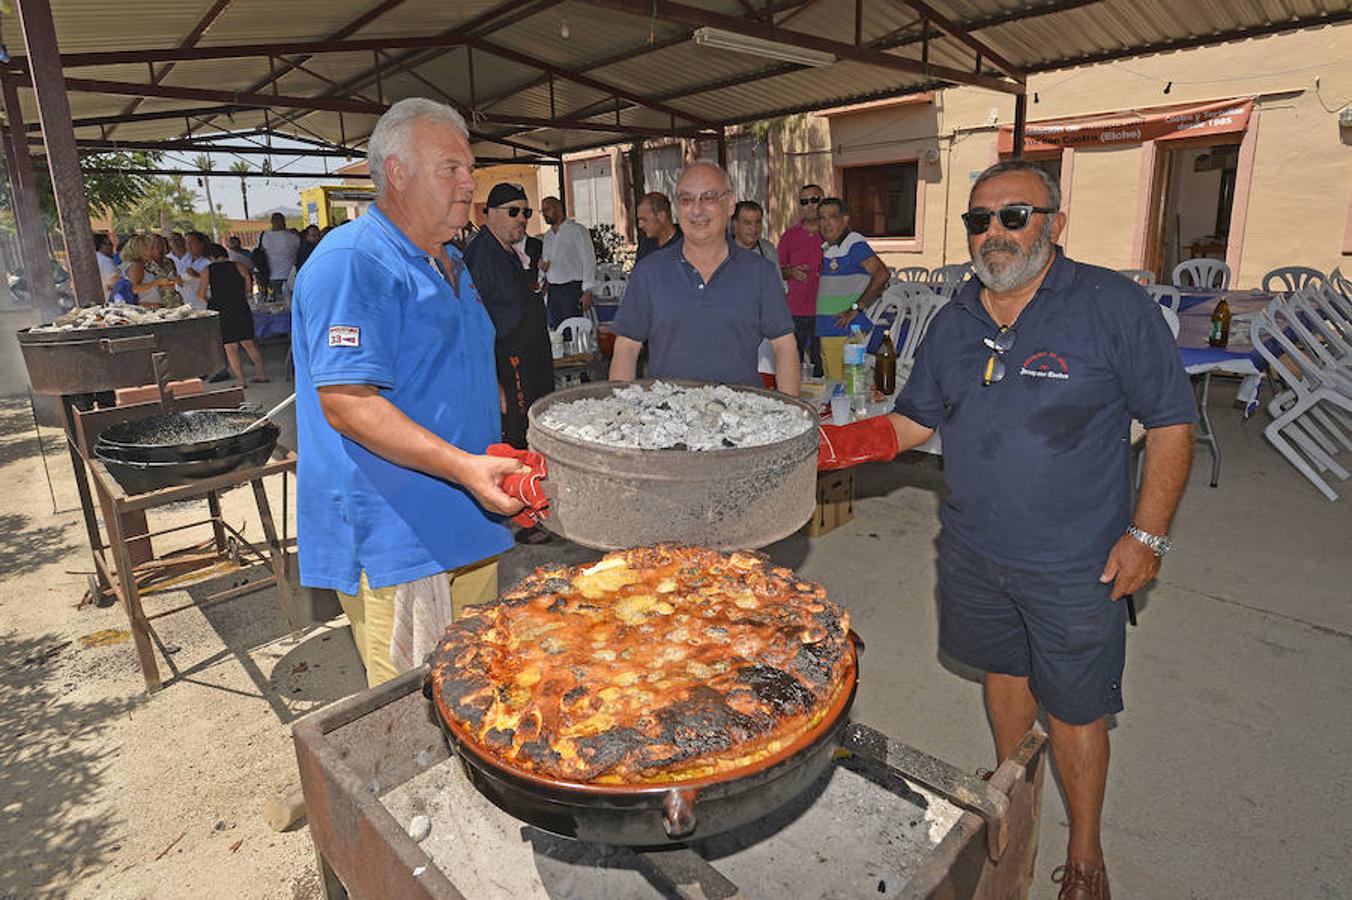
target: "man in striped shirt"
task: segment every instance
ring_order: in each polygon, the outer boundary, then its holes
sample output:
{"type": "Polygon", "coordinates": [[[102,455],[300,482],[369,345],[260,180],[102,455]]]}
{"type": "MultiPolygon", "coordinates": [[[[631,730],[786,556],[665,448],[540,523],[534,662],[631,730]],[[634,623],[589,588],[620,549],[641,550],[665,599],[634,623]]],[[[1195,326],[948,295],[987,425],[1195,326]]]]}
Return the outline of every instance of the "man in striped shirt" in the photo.
{"type": "Polygon", "coordinates": [[[888,270],[863,237],[849,228],[848,210],[843,200],[830,196],[819,204],[820,233],[823,239],[823,258],[817,298],[816,332],[821,342],[823,363],[827,378],[837,380],[843,378],[843,349],[851,322],[858,320],[866,329],[872,327],[862,312],[884,292],[889,278],[888,270]]]}

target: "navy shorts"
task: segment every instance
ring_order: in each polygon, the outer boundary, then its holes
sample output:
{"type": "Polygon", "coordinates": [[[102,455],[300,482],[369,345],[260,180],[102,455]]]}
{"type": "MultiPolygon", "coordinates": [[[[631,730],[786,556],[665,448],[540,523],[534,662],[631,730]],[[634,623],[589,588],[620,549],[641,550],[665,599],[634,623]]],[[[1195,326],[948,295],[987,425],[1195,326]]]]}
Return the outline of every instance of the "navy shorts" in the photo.
{"type": "Polygon", "coordinates": [[[940,647],[950,657],[988,672],[1028,677],[1033,693],[1047,713],[1068,724],[1088,724],[1123,709],[1121,682],[1125,659],[1125,602],[1111,600],[1112,585],[1099,583],[1102,565],[1055,571],[1034,571],[1009,567],[986,558],[946,532],[939,537],[940,647]]]}

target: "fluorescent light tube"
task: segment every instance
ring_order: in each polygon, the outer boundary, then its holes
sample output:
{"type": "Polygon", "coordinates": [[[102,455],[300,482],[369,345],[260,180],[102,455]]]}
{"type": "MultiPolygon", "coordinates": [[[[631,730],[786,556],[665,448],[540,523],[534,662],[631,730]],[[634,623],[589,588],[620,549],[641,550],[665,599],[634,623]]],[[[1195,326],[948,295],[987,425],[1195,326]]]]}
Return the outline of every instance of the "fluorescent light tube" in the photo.
{"type": "Polygon", "coordinates": [[[693,32],[693,39],[696,44],[809,66],[820,67],[830,66],[837,62],[836,57],[830,53],[767,40],[709,27],[702,27],[693,32]]]}

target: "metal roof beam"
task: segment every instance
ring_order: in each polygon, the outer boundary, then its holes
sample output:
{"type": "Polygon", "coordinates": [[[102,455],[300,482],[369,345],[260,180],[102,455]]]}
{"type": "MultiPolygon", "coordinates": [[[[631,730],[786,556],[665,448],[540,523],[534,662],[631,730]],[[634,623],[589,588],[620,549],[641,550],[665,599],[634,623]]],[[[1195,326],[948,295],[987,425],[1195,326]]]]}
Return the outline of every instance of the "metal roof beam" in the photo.
{"type": "MultiPolygon", "coordinates": [[[[194,46],[220,18],[233,0],[217,0],[179,45],[184,48],[194,46]]],[[[174,70],[174,63],[169,63],[158,71],[154,71],[152,65],[151,82],[158,85],[174,70]]],[[[145,98],[136,98],[124,107],[123,114],[133,114],[145,98]]],[[[108,130],[108,134],[116,129],[117,125],[113,124],[108,130]]]]}
{"type": "MultiPolygon", "coordinates": [[[[486,25],[491,25],[486,34],[559,4],[563,0],[537,0],[533,3],[516,0],[507,1],[464,24],[443,31],[438,37],[446,38],[467,36],[486,25]]],[[[410,51],[391,61],[391,67],[382,70],[385,76],[429,62],[445,54],[450,48],[444,46],[439,49],[426,52],[410,51]]],[[[360,90],[375,82],[377,75],[374,69],[343,82],[342,91],[360,90]]],[[[284,121],[293,122],[302,117],[304,113],[283,117],[284,121]]],[[[463,104],[451,103],[458,109],[463,110],[463,104]]],[[[335,88],[326,95],[332,95],[340,89],[335,88]]]]}
{"type": "MultiPolygon", "coordinates": [[[[312,56],[333,53],[369,53],[375,51],[410,49],[441,49],[453,47],[463,43],[461,36],[453,34],[345,40],[296,41],[242,44],[225,44],[197,47],[78,52],[61,54],[62,65],[64,69],[94,66],[172,63],[263,57],[302,56],[302,63],[312,56]]],[[[270,76],[257,83],[250,93],[269,86],[274,77],[270,76]]],[[[27,69],[27,57],[14,55],[13,64],[27,69]]],[[[280,79],[286,72],[277,70],[275,77],[280,79]]],[[[293,61],[282,59],[287,66],[295,66],[293,61]]]]}
{"type": "Polygon", "coordinates": [[[682,119],[704,127],[712,127],[712,123],[688,112],[657,102],[625,89],[574,70],[555,65],[482,39],[469,38],[467,43],[476,48],[516,63],[543,71],[548,74],[625,99],[636,105],[682,119]]]}
{"type": "Polygon", "coordinates": [[[973,50],[981,58],[988,60],[1014,80],[1024,83],[1026,79],[1021,70],[984,42],[972,36],[966,28],[956,24],[938,12],[923,0],[895,0],[899,3],[918,13],[924,20],[928,20],[941,31],[973,50]]]}
{"type": "MultiPolygon", "coordinates": [[[[260,107],[285,107],[317,111],[348,112],[379,115],[385,110],[385,106],[357,100],[328,97],[299,97],[284,95],[241,93],[229,91],[177,86],[122,82],[97,79],[65,78],[66,90],[122,95],[156,97],[222,103],[242,103],[260,107]]],[[[32,78],[26,75],[14,80],[21,86],[32,87],[32,78]]]]}
{"type": "MultiPolygon", "coordinates": [[[[270,148],[253,145],[244,146],[223,144],[213,144],[180,140],[152,141],[128,141],[112,139],[77,139],[76,144],[82,151],[97,152],[113,152],[129,150],[222,153],[241,155],[261,155],[330,158],[365,158],[365,152],[313,147],[299,148],[270,148]]],[[[28,137],[29,145],[40,145],[44,142],[38,137],[28,137]]]]}
{"type": "Polygon", "coordinates": [[[734,16],[727,15],[667,0],[581,0],[589,5],[696,26],[709,26],[742,33],[763,39],[833,54],[837,59],[876,66],[957,83],[978,86],[1004,93],[1016,94],[1023,92],[1023,85],[1012,81],[921,62],[865,47],[861,47],[734,16]]]}
{"type": "MultiPolygon", "coordinates": [[[[191,108],[137,113],[128,115],[120,114],[73,119],[72,124],[74,128],[169,119],[183,119],[190,116],[213,115],[228,115],[253,109],[254,107],[235,104],[205,108],[197,106],[191,108]]],[[[30,132],[37,132],[41,130],[40,123],[33,122],[25,124],[25,129],[30,132]]]]}
{"type": "MultiPolygon", "coordinates": [[[[585,66],[587,70],[592,71],[654,53],[689,41],[693,32],[686,31],[665,39],[628,48],[621,52],[588,62],[585,66]]],[[[523,92],[547,83],[550,77],[546,74],[500,92],[480,101],[478,109],[485,110],[502,101],[523,92]]],[[[817,0],[789,0],[773,6],[771,14],[783,11],[800,11],[817,0]]]]}

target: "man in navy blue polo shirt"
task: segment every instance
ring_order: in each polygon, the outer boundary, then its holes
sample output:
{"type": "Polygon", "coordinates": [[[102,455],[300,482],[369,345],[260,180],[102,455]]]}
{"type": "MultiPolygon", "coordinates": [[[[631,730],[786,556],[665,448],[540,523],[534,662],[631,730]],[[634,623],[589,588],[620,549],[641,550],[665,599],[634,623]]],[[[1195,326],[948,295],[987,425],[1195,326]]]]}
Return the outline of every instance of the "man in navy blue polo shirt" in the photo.
{"type": "Polygon", "coordinates": [[[474,189],[473,160],[463,119],[451,108],[419,97],[396,102],[379,120],[369,142],[368,157],[378,199],[365,215],[336,229],[318,245],[297,278],[292,310],[298,429],[298,551],[302,584],[337,590],[372,686],[418,663],[455,612],[466,603],[487,601],[496,595],[496,557],[511,546],[511,538],[496,514],[516,513],[522,506],[499,489],[502,478],[523,468],[517,461],[482,455],[500,436],[500,402],[494,359],[494,330],[458,251],[446,244],[469,219],[474,189]]]}
{"type": "Polygon", "coordinates": [[[677,184],[677,198],[683,230],[682,236],[652,253],[636,265],[627,286],[623,303],[611,326],[616,338],[610,371],[611,380],[634,380],[639,353],[645,340],[649,347],[648,377],[677,378],[760,386],[757,351],[762,340],[769,340],[776,362],[776,379],[779,391],[797,396],[801,374],[793,325],[777,263],[738,246],[728,235],[728,225],[736,200],[724,170],[711,163],[697,162],[686,168],[677,184]]]}
{"type": "Polygon", "coordinates": [[[999,761],[1007,757],[1043,707],[1049,716],[1054,757],[1065,791],[1071,824],[1066,864],[1053,873],[1064,898],[1107,898],[1108,886],[1099,837],[1109,751],[1106,717],[1123,709],[1121,683],[1125,654],[1125,611],[1119,600],[1153,580],[1169,544],[1166,534],[1190,470],[1195,404],[1174,340],[1155,303],[1132,281],[1111,271],[1071,261],[1054,245],[1066,223],[1056,182],[1023,160],[995,164],[977,179],[964,216],[976,277],[934,317],[892,414],[838,429],[824,428],[822,463],[826,468],[885,458],[922,444],[937,430],[941,437],[950,494],[942,509],[939,545],[940,645],[948,655],[984,671],[985,694],[999,761]],[[1129,478],[1129,423],[1134,417],[1147,428],[1145,474],[1133,512],[1129,478]]]}

